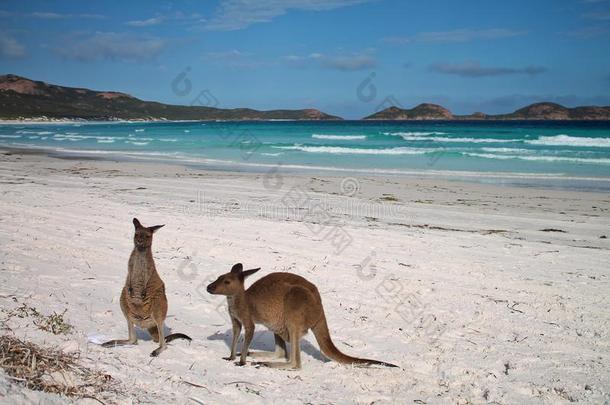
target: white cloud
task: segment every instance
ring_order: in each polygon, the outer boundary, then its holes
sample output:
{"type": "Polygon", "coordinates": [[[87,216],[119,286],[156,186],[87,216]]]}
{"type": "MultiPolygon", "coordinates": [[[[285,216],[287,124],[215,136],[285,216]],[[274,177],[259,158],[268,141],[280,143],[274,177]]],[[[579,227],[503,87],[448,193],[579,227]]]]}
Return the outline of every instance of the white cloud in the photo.
{"type": "Polygon", "coordinates": [[[90,19],[101,19],[106,18],[102,15],[96,14],[63,14],[52,12],[31,12],[33,13],[27,14],[27,16],[35,18],[52,20],[73,18],[90,19]]]}
{"type": "Polygon", "coordinates": [[[15,39],[7,35],[0,33],[0,57],[5,58],[16,59],[21,58],[26,56],[26,51],[24,46],[15,39]]]}
{"type": "Polygon", "coordinates": [[[127,21],[126,25],[134,27],[145,27],[150,26],[157,25],[164,21],[162,17],[153,17],[155,18],[151,18],[144,20],[139,20],[127,21]]]}
{"type": "Polygon", "coordinates": [[[199,25],[206,22],[206,20],[202,14],[194,13],[186,14],[180,11],[176,11],[172,13],[167,13],[146,19],[140,20],[135,20],[127,21],[125,25],[133,27],[148,27],[158,25],[164,23],[171,23],[174,27],[178,25],[187,26],[199,25]]]}
{"type": "Polygon", "coordinates": [[[233,50],[213,52],[206,53],[203,57],[203,61],[209,64],[235,69],[249,69],[262,66],[264,63],[254,58],[251,54],[242,52],[238,50],[234,49],[233,50]]]}
{"type": "Polygon", "coordinates": [[[372,56],[365,54],[360,55],[340,56],[329,57],[325,59],[323,63],[325,66],[334,69],[345,71],[353,71],[367,69],[375,67],[377,64],[376,60],[372,56]]]}
{"type": "Polygon", "coordinates": [[[520,31],[516,31],[500,28],[479,30],[473,29],[460,29],[451,31],[427,32],[421,33],[417,35],[417,39],[424,42],[466,42],[481,39],[496,39],[513,37],[522,35],[526,32],[520,31]]]}
{"type": "Polygon", "coordinates": [[[357,53],[345,55],[326,55],[319,53],[312,53],[305,56],[290,55],[283,58],[284,62],[293,67],[306,68],[306,67],[317,66],[330,69],[345,71],[354,71],[372,68],[377,65],[376,59],[368,53],[357,53]]]}
{"type": "Polygon", "coordinates": [[[222,0],[215,16],[205,25],[206,29],[224,31],[243,29],[253,24],[260,23],[269,22],[276,17],[286,14],[289,10],[298,10],[319,11],[330,10],[367,2],[372,0],[222,0]]]}
{"type": "Polygon", "coordinates": [[[406,36],[402,37],[398,36],[382,38],[382,41],[389,44],[399,45],[403,45],[415,42],[468,42],[476,40],[487,40],[507,38],[523,35],[527,32],[523,31],[517,31],[503,28],[481,29],[471,29],[466,28],[447,31],[441,31],[423,32],[410,36],[406,36]]]}
{"type": "Polygon", "coordinates": [[[395,36],[391,37],[386,37],[382,39],[382,43],[383,42],[387,44],[398,45],[405,45],[414,42],[413,38],[409,37],[406,37],[395,36]]]}
{"type": "Polygon", "coordinates": [[[521,68],[503,67],[486,67],[482,66],[477,62],[466,62],[462,64],[451,64],[447,63],[431,65],[428,70],[437,73],[473,78],[495,76],[521,74],[533,76],[546,72],[547,68],[536,66],[529,66],[521,68]]]}
{"type": "Polygon", "coordinates": [[[67,15],[63,15],[58,13],[50,12],[34,12],[29,15],[36,18],[47,19],[57,19],[66,18],[69,16],[67,15]]]}
{"type": "Polygon", "coordinates": [[[69,39],[64,42],[64,47],[56,50],[60,55],[67,58],[85,62],[105,60],[114,60],[132,62],[152,60],[164,50],[167,44],[164,40],[152,37],[144,37],[121,33],[109,32],[98,32],[88,37],[78,37],[69,39]]]}

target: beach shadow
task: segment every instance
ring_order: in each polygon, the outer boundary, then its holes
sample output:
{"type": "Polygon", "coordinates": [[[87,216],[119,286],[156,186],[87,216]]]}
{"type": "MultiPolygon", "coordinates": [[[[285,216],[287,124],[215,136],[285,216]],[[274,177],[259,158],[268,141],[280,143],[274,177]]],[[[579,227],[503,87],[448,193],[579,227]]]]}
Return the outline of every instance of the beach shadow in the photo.
{"type": "MultiPolygon", "coordinates": [[[[254,333],[253,339],[249,350],[264,351],[275,351],[274,334],[270,331],[259,331],[254,333]]],[[[329,360],[321,354],[321,352],[306,339],[301,339],[301,351],[322,362],[328,362],[329,360]]],[[[206,339],[213,341],[218,340],[222,340],[230,350],[232,339],[232,330],[228,330],[223,333],[216,333],[211,335],[206,339]]],[[[238,350],[243,342],[243,341],[243,332],[238,343],[238,350]]],[[[290,344],[287,342],[288,349],[290,352],[290,344]]]]}
{"type": "MultiPolygon", "coordinates": [[[[152,341],[152,337],[148,332],[147,330],[143,329],[140,328],[136,326],[135,329],[138,340],[147,341],[152,341]]],[[[172,329],[170,328],[166,325],[164,325],[164,336],[168,336],[171,332],[172,329]]]]}

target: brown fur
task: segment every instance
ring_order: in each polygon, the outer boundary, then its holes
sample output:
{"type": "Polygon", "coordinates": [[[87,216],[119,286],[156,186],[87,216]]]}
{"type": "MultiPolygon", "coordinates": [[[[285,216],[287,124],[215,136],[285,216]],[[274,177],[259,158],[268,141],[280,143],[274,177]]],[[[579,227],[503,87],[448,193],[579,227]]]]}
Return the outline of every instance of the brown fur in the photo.
{"type": "Polygon", "coordinates": [[[208,293],[226,295],[233,328],[233,336],[230,355],[226,360],[233,360],[236,355],[236,346],[243,325],[245,329],[245,337],[241,352],[239,364],[244,365],[248,354],[258,357],[286,357],[288,362],[271,362],[257,363],[268,367],[300,369],[301,365],[300,354],[300,340],[311,328],[319,344],[321,352],[327,357],[340,363],[367,365],[377,364],[392,367],[396,366],[385,362],[348,356],[337,349],[330,336],[319,292],[314,284],[295,274],[278,272],[270,274],[258,280],[245,291],[244,286],[244,279],[260,269],[244,270],[242,264],[236,264],[229,273],[222,275],[207,287],[208,293]],[[275,353],[247,353],[254,333],[255,324],[262,324],[269,328],[275,335],[276,349],[275,353]],[[289,361],[286,355],[286,341],[291,343],[291,351],[289,361]]]}
{"type": "Polygon", "coordinates": [[[178,333],[164,336],[164,322],[167,314],[168,306],[164,284],[156,270],[152,252],[152,245],[153,233],[163,226],[143,227],[135,217],[133,221],[135,227],[134,246],[128,262],[128,275],[120,297],[120,303],[121,309],[127,321],[129,338],[122,340],[112,340],[103,344],[104,347],[113,347],[119,345],[137,344],[137,336],[135,330],[135,326],[148,330],[154,341],[159,343],[159,347],[152,352],[150,356],[158,356],[166,347],[166,343],[177,338],[192,340],[188,336],[178,333]]]}

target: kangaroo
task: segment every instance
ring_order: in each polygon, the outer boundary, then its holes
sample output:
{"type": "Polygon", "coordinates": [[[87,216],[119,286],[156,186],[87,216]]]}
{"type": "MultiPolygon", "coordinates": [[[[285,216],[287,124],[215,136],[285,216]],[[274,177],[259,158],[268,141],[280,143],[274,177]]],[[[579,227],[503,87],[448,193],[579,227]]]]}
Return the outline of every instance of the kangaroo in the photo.
{"type": "Polygon", "coordinates": [[[134,246],[128,262],[128,275],[120,297],[120,305],[127,322],[129,338],[124,340],[113,340],[103,343],[102,347],[111,347],[123,345],[137,345],[137,337],[134,326],[147,329],[154,341],[159,343],[159,347],[152,352],[151,356],[156,357],[166,349],[166,343],[179,338],[191,341],[190,337],[181,333],[175,333],[164,337],[164,323],[167,313],[168,306],[164,284],[156,270],[151,248],[152,244],[153,234],[164,225],[158,225],[150,227],[143,227],[138,219],[134,217],[133,222],[135,227],[134,246]]]}
{"type": "Polygon", "coordinates": [[[380,361],[349,356],[341,352],[334,344],[330,336],[319,292],[315,285],[298,275],[285,272],[272,273],[260,279],[245,290],[244,279],[260,270],[259,268],[244,271],[242,263],[233,266],[230,272],[222,275],[207,287],[208,293],[227,296],[228,308],[232,323],[233,333],[230,356],[224,359],[234,360],[236,356],[236,346],[243,325],[245,329],[245,337],[238,365],[245,365],[247,355],[257,358],[285,358],[287,362],[260,362],[254,364],[275,368],[301,369],[300,340],[311,328],[323,354],[330,359],[344,364],[367,365],[381,365],[389,367],[398,367],[395,365],[380,361]],[[265,352],[247,353],[255,330],[255,324],[263,324],[275,334],[275,353],[265,352]],[[292,344],[289,359],[286,352],[286,342],[292,344]]]}

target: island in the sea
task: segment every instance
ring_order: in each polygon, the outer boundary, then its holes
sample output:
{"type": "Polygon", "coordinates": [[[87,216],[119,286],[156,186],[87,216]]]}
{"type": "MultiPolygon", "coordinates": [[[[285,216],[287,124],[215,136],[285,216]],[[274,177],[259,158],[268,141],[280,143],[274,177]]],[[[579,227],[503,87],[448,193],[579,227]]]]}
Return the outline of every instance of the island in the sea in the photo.
{"type": "Polygon", "coordinates": [[[556,103],[546,102],[542,102],[529,105],[507,114],[489,115],[481,112],[477,112],[470,115],[455,115],[448,109],[439,105],[426,103],[421,104],[411,109],[405,109],[394,106],[385,109],[363,118],[365,120],[469,120],[475,121],[482,120],[501,120],[505,121],[516,120],[565,121],[563,120],[604,121],[610,120],[610,107],[587,106],[568,108],[556,103]]]}
{"type": "MultiPolygon", "coordinates": [[[[113,91],[99,91],[55,85],[11,74],[0,75],[0,120],[130,120],[225,120],[229,121],[252,120],[342,120],[342,118],[312,108],[292,110],[282,109],[263,111],[247,108],[237,108],[227,109],[206,105],[173,105],[141,100],[125,93],[113,91]]],[[[586,106],[570,108],[554,103],[542,102],[527,106],[507,114],[491,115],[479,112],[468,115],[455,115],[448,109],[439,105],[424,103],[410,109],[406,109],[392,106],[363,118],[363,120],[399,120],[403,121],[450,120],[469,120],[473,121],[494,120],[517,120],[562,121],[569,120],[610,121],[610,107],[586,106]]]]}

